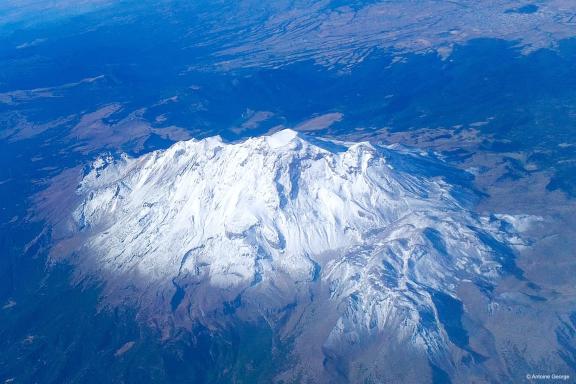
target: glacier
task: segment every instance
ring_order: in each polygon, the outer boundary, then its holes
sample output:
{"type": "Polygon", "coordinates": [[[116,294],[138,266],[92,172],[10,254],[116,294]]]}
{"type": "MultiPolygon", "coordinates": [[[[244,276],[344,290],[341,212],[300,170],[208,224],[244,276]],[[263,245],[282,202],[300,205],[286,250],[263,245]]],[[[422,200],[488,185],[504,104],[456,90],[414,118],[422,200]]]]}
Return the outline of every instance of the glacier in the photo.
{"type": "Polygon", "coordinates": [[[342,142],[314,137],[286,129],[270,135],[229,143],[217,137],[179,142],[168,148],[137,157],[102,155],[85,172],[76,190],[78,201],[69,220],[69,238],[83,238],[73,251],[85,272],[99,275],[108,284],[107,296],[134,296],[143,310],[187,320],[210,322],[228,303],[241,301],[244,313],[254,312],[292,333],[306,334],[295,322],[279,322],[280,314],[295,303],[305,301],[310,323],[323,324],[325,337],[319,341],[325,354],[342,354],[385,335],[426,353],[429,360],[450,371],[450,351],[455,348],[470,352],[465,339],[455,334],[438,309],[440,295],[458,304],[458,286],[467,282],[489,288],[502,273],[522,274],[514,265],[514,247],[523,244],[510,215],[483,217],[471,210],[474,194],[449,175],[451,171],[432,155],[397,146],[342,142]]]}

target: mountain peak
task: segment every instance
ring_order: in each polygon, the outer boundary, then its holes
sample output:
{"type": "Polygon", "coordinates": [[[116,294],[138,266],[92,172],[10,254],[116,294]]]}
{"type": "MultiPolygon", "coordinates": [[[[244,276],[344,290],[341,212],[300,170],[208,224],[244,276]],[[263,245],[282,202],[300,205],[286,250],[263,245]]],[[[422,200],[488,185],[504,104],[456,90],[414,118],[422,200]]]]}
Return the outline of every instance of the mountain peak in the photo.
{"type": "Polygon", "coordinates": [[[283,147],[292,142],[299,136],[298,132],[292,129],[287,128],[274,133],[271,135],[263,137],[266,142],[273,148],[283,147]]]}

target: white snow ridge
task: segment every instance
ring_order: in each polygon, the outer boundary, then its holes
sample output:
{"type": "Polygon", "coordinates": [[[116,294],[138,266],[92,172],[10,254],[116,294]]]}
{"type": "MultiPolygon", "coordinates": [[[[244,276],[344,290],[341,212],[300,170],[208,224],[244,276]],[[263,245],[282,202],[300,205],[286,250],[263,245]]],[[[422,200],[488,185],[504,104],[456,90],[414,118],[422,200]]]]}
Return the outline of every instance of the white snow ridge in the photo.
{"type": "Polygon", "coordinates": [[[252,303],[262,314],[271,313],[298,299],[303,291],[320,291],[312,300],[322,301],[333,311],[322,320],[331,324],[324,346],[330,348],[361,341],[367,336],[392,331],[397,339],[410,339],[416,347],[439,354],[453,340],[443,328],[434,295],[438,292],[456,299],[456,287],[463,281],[488,284],[506,268],[514,272],[511,250],[506,244],[513,234],[505,233],[499,219],[478,217],[467,209],[460,187],[453,187],[439,176],[445,168],[436,161],[396,147],[382,147],[364,143],[346,143],[315,139],[290,130],[285,130],[266,137],[253,138],[237,143],[225,143],[218,137],[176,143],[165,151],[156,151],[138,158],[99,158],[76,190],[82,201],[73,214],[77,230],[87,239],[83,249],[108,279],[118,276],[113,285],[124,292],[143,287],[139,295],[149,295],[156,304],[177,312],[188,302],[187,316],[191,318],[206,316],[207,307],[216,308],[223,303],[205,299],[212,292],[233,292],[228,298],[240,297],[242,303],[252,303]]]}

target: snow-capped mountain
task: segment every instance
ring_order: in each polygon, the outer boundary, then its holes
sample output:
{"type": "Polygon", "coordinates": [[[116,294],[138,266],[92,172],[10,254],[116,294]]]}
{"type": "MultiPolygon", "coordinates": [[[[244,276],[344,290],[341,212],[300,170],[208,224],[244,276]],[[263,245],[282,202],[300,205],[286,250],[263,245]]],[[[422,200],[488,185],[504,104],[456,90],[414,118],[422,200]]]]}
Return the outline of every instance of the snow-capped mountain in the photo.
{"type": "MultiPolygon", "coordinates": [[[[163,151],[156,151],[138,158],[104,156],[96,160],[76,190],[81,202],[73,213],[73,231],[85,240],[80,253],[107,281],[112,293],[138,297],[138,303],[194,321],[209,317],[209,311],[218,311],[233,301],[247,313],[250,307],[273,324],[290,307],[302,300],[311,303],[300,315],[324,328],[325,336],[320,342],[325,353],[343,353],[387,333],[421,351],[447,369],[447,351],[455,346],[468,351],[467,341],[454,330],[456,323],[447,324],[442,308],[446,302],[458,304],[457,287],[464,281],[486,287],[505,269],[515,273],[511,244],[519,242],[508,222],[495,217],[483,219],[470,211],[465,190],[441,177],[444,168],[434,159],[402,148],[377,146],[369,143],[343,143],[304,136],[290,129],[275,134],[227,144],[218,137],[180,142],[163,151]]],[[[300,334],[307,333],[288,321],[278,325],[300,334]]]]}

